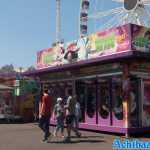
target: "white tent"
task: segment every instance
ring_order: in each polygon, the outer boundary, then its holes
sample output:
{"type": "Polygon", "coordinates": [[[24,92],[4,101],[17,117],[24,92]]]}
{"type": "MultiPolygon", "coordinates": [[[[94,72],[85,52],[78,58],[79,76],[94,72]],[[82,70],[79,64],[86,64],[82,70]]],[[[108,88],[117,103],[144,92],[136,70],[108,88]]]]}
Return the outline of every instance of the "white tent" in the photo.
{"type": "Polygon", "coordinates": [[[12,90],[14,88],[1,84],[0,85],[0,90],[12,90]]]}

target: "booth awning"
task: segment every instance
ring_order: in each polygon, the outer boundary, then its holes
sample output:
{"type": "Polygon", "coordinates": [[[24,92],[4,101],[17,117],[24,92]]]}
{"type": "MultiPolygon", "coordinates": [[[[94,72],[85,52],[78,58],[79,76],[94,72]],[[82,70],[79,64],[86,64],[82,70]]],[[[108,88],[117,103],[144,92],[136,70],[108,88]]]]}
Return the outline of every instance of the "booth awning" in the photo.
{"type": "Polygon", "coordinates": [[[130,59],[137,59],[139,58],[150,61],[150,55],[149,53],[145,53],[137,51],[130,50],[128,51],[116,54],[108,55],[110,56],[105,56],[97,58],[85,60],[82,61],[69,64],[65,64],[63,65],[50,67],[36,70],[32,71],[28,71],[22,74],[24,76],[34,76],[46,73],[54,72],[58,71],[62,71],[75,68],[80,68],[85,66],[89,66],[94,64],[96,65],[97,63],[101,63],[101,64],[114,62],[130,59]]]}

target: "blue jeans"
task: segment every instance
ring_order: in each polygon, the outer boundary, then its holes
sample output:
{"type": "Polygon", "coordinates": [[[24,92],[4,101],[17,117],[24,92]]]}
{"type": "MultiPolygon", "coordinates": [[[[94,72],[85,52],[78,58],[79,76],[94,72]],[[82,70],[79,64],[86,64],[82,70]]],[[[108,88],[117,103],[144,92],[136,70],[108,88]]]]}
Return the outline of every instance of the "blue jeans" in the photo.
{"type": "Polygon", "coordinates": [[[75,127],[78,131],[79,125],[79,121],[80,117],[79,116],[75,116],[74,120],[75,122],[75,127]]]}
{"type": "Polygon", "coordinates": [[[42,130],[44,133],[44,139],[46,140],[49,136],[50,135],[49,128],[50,121],[50,117],[42,116],[39,120],[39,126],[42,130]]]}
{"type": "Polygon", "coordinates": [[[62,133],[63,133],[64,129],[64,117],[62,116],[58,117],[57,118],[57,122],[56,129],[56,133],[60,128],[62,133]]]}

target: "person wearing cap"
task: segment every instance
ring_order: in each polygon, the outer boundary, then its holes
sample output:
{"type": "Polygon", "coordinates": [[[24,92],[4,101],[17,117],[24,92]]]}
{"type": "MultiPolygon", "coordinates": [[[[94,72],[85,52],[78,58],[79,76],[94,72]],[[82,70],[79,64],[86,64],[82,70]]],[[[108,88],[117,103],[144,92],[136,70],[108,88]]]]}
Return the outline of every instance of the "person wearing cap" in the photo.
{"type": "Polygon", "coordinates": [[[58,132],[60,128],[61,132],[61,136],[64,137],[64,107],[63,100],[60,96],[58,99],[57,97],[57,102],[54,107],[54,112],[57,124],[56,123],[56,128],[54,132],[54,136],[57,136],[57,132],[58,132]]]}

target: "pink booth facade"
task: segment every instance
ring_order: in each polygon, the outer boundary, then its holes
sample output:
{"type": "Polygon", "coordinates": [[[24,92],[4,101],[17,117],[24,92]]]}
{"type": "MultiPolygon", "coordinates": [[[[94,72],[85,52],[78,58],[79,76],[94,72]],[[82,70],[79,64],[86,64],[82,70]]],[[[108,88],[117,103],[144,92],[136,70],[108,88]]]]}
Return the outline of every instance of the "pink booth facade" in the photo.
{"type": "MultiPolygon", "coordinates": [[[[103,32],[97,32],[78,40],[67,43],[58,43],[53,48],[49,48],[39,51],[37,57],[37,70],[32,72],[25,73],[25,75],[39,77],[43,89],[48,87],[53,97],[53,104],[56,104],[56,98],[60,96],[64,99],[65,102],[67,95],[71,93],[76,95],[80,102],[82,113],[82,117],[80,121],[80,128],[92,129],[93,130],[130,134],[130,133],[145,132],[150,131],[150,57],[150,29],[132,24],[125,25],[110,29],[103,32]]],[[[55,124],[53,116],[50,123],[55,124]]]]}

